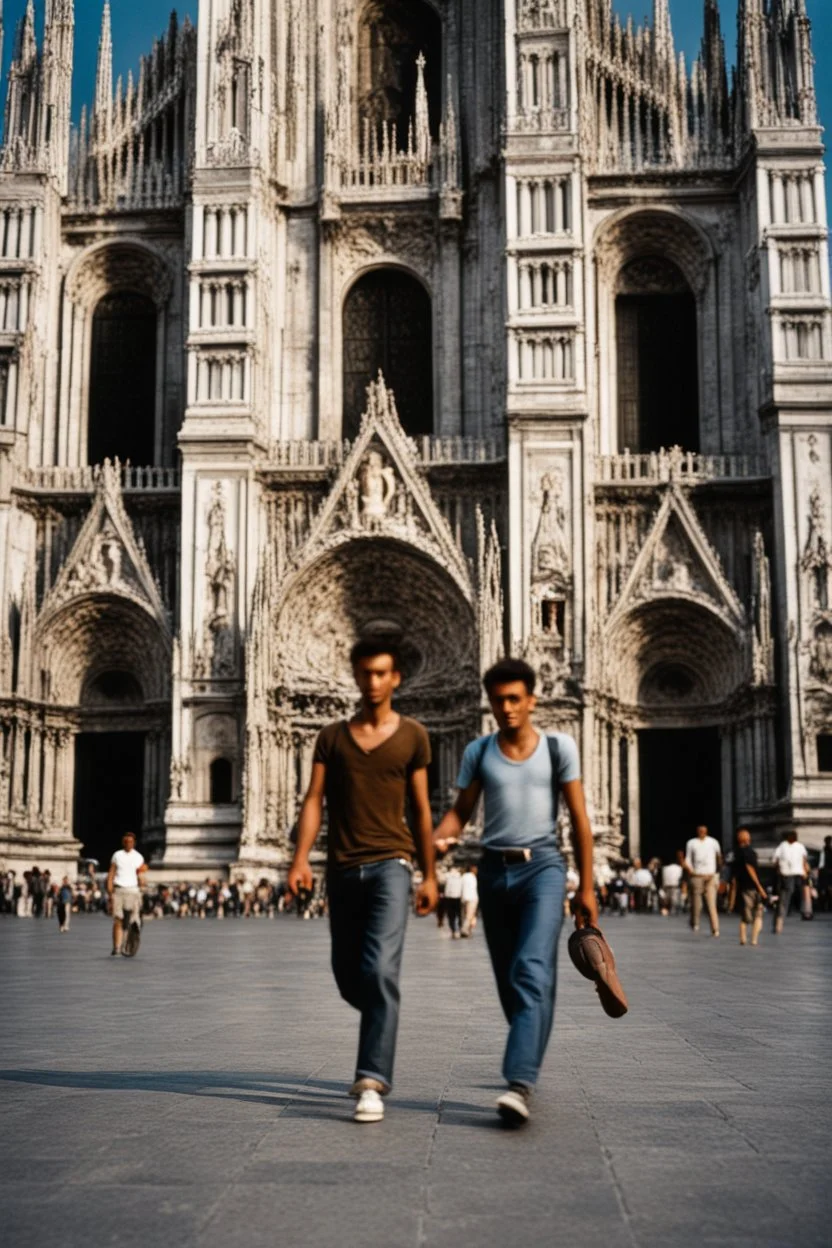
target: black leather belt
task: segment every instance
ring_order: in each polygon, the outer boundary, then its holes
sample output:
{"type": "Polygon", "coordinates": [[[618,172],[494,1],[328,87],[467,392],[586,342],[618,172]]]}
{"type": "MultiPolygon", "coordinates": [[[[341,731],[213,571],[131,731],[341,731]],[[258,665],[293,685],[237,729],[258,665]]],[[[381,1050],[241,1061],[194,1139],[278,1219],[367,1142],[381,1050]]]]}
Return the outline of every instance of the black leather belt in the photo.
{"type": "Polygon", "coordinates": [[[486,847],[485,853],[494,856],[500,860],[505,864],[516,864],[530,861],[533,856],[533,850],[529,848],[494,849],[486,847]]]}

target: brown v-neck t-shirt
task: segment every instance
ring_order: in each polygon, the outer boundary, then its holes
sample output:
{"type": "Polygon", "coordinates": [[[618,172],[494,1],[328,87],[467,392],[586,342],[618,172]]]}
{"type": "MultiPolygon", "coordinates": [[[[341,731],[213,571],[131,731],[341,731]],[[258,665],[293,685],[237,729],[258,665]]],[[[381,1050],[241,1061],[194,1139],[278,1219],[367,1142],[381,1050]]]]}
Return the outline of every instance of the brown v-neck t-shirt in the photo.
{"type": "Polygon", "coordinates": [[[353,738],[346,721],[330,724],[319,733],[313,760],[326,766],[325,791],[328,814],[328,866],[342,869],[401,856],[411,861],[415,850],[413,837],[405,819],[405,805],[409,778],[414,771],[428,766],[431,756],[429,738],[424,726],[403,715],[396,730],[378,746],[367,752],[353,738]]]}

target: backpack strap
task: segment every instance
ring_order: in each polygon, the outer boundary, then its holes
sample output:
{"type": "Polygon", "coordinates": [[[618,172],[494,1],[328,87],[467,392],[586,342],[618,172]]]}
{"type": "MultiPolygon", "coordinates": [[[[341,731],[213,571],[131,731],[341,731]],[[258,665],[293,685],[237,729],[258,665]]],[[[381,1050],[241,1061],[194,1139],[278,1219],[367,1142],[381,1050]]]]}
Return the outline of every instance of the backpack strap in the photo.
{"type": "Polygon", "coordinates": [[[479,780],[482,784],[483,779],[482,772],[482,767],[487,748],[491,741],[497,734],[489,734],[481,738],[477,742],[477,748],[476,765],[474,778],[479,780]]]}
{"type": "Polygon", "coordinates": [[[546,739],[550,758],[552,773],[552,786],[554,795],[556,800],[558,799],[560,790],[559,772],[560,768],[560,751],[559,744],[556,737],[546,734],[546,739]]]}

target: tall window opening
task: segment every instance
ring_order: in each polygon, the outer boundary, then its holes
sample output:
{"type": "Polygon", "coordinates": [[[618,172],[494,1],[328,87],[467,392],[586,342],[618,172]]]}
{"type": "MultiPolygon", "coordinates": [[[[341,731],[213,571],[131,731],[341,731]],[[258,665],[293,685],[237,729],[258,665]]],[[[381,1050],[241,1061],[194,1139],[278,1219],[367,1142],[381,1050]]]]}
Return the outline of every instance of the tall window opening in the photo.
{"type": "Polygon", "coordinates": [[[395,124],[398,150],[406,149],[409,127],[414,124],[417,74],[416,62],[420,53],[425,59],[425,76],[431,133],[437,138],[440,120],[442,91],[442,31],[439,16],[430,5],[417,0],[369,0],[362,13],[359,26],[358,53],[358,111],[360,124],[367,120],[373,127],[382,122],[395,124]]]}
{"type": "Polygon", "coordinates": [[[210,791],[210,801],[214,804],[227,804],[232,802],[232,765],[229,759],[218,757],[211,762],[209,771],[210,791]]]}
{"type": "Polygon", "coordinates": [[[669,261],[651,257],[630,262],[620,274],[616,304],[618,399],[618,445],[620,451],[647,452],[678,445],[691,452],[699,450],[699,397],[696,306],[694,297],[681,271],[669,261]]]}
{"type": "Polygon", "coordinates": [[[154,443],[156,380],[156,309],[149,297],[129,292],[113,292],[101,298],[93,316],[90,373],[88,438],[88,462],[94,464],[117,457],[123,462],[129,460],[134,466],[154,463],[154,443]]]}
{"type": "Polygon", "coordinates": [[[415,436],[433,433],[432,326],[430,298],[419,281],[398,269],[379,269],[366,274],[353,285],[346,299],[343,316],[343,437],[351,439],[356,437],[366,402],[366,387],[382,370],[387,385],[393,391],[402,424],[408,434],[415,436]]]}

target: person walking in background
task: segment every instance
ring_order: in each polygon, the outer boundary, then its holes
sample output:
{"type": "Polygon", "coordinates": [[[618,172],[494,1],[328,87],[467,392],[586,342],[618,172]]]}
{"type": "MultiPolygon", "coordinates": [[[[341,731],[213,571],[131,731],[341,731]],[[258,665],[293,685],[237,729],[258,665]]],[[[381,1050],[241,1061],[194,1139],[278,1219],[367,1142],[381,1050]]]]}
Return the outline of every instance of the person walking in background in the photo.
{"type": "Polygon", "coordinates": [[[757,855],[751,846],[751,836],[748,829],[742,828],[737,831],[736,846],[732,866],[732,883],[739,896],[741,907],[741,918],[739,928],[739,945],[746,945],[748,924],[751,924],[751,946],[757,946],[763,922],[763,909],[767,900],[767,895],[759,879],[757,855]]]}
{"type": "Polygon", "coordinates": [[[113,919],[111,956],[116,956],[122,951],[124,914],[129,911],[133,919],[137,919],[141,910],[141,881],[148,868],[142,855],[135,847],[135,834],[127,831],[122,838],[122,848],[113,854],[109,868],[106,887],[113,919]]]}
{"type": "Polygon", "coordinates": [[[73,895],[71,884],[68,876],[64,876],[58,892],[56,909],[60,933],[69,932],[73,895]]]}
{"type": "Polygon", "coordinates": [[[677,861],[663,865],[661,869],[661,914],[667,916],[680,913],[682,908],[681,887],[684,873],[683,866],[677,861]]]}
{"type": "Polygon", "coordinates": [[[807,903],[804,887],[809,877],[809,867],[808,856],[805,846],[798,841],[796,831],[790,830],[774,851],[773,860],[778,870],[778,901],[774,922],[774,934],[782,934],[785,919],[788,914],[793,896],[797,891],[800,898],[802,918],[811,917],[811,910],[807,911],[807,903]]]}
{"type": "Polygon", "coordinates": [[[461,934],[460,930],[462,901],[462,874],[456,866],[452,865],[446,876],[444,892],[446,914],[452,939],[459,939],[461,934]]]}
{"type": "Polygon", "coordinates": [[[469,866],[462,876],[461,889],[462,917],[461,937],[470,937],[475,926],[479,901],[477,875],[477,867],[469,866]]]}
{"type": "Polygon", "coordinates": [[[632,869],[627,878],[633,891],[635,911],[640,913],[652,910],[652,904],[654,881],[650,870],[644,866],[640,858],[635,858],[632,869]]]}
{"type": "Polygon", "coordinates": [[[467,745],[457,781],[459,792],[453,807],[442,819],[434,835],[440,853],[459,840],[482,792],[485,806],[482,859],[478,879],[481,916],[501,1004],[510,1028],[502,1069],[508,1087],[497,1100],[497,1111],[507,1124],[520,1125],[529,1119],[529,1102],[547,1046],[554,1017],[558,941],[563,918],[566,866],[557,839],[558,810],[561,793],[570,812],[573,848],[581,879],[575,899],[576,925],[597,925],[598,911],[593,882],[593,838],[585,804],[577,745],[567,734],[539,732],[530,720],[536,704],[534,670],[522,660],[502,659],[482,679],[499,730],[467,745]]]}
{"type": "Polygon", "coordinates": [[[699,928],[703,897],[709,918],[713,937],[719,937],[719,922],[716,903],[717,894],[718,872],[722,863],[722,855],[720,843],[709,835],[706,825],[699,825],[696,830],[696,835],[687,842],[685,854],[685,863],[690,885],[690,924],[693,931],[697,932],[699,928]]]}
{"type": "Polygon", "coordinates": [[[380,638],[360,641],[351,650],[352,669],[361,695],[361,710],[351,719],[331,724],[321,731],[315,747],[311,778],[299,818],[296,848],[286,885],[296,898],[314,885],[309,856],[321,828],[324,798],[328,815],[328,869],[327,876],[333,973],[341,996],[361,1014],[356,1075],[349,1093],[357,1098],[354,1120],[361,1123],[380,1122],[384,1115],[383,1097],[392,1087],[400,1003],[399,980],[407,920],[411,904],[414,856],[418,861],[424,878],[416,893],[416,913],[429,914],[438,901],[427,772],[431,757],[428,734],[421,724],[394,711],[392,700],[401,683],[401,662],[397,646],[380,638]],[[407,795],[414,811],[415,833],[404,820],[407,795]]]}

